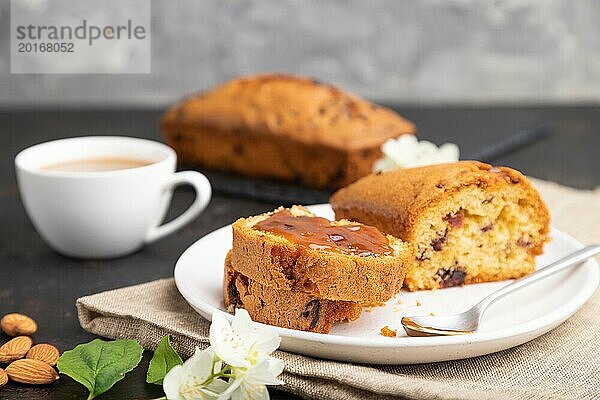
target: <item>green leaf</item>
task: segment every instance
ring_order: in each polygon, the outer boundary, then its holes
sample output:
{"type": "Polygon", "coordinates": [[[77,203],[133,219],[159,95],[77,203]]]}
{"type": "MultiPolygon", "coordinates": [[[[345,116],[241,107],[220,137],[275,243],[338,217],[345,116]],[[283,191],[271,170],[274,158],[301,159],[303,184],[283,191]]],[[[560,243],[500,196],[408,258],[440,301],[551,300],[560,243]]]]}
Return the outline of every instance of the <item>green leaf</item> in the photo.
{"type": "Polygon", "coordinates": [[[178,355],[172,347],[170,341],[170,335],[165,335],[159,343],[148,368],[146,381],[149,383],[158,384],[162,384],[165,376],[175,366],[183,364],[182,358],[178,355]]]}
{"type": "Polygon", "coordinates": [[[97,339],[88,343],[79,345],[72,349],[63,353],[57,363],[59,371],[85,386],[89,391],[88,400],[94,398],[110,389],[113,385],[124,377],[126,373],[134,369],[141,361],[143,349],[136,340],[117,340],[109,342],[97,339]]]}

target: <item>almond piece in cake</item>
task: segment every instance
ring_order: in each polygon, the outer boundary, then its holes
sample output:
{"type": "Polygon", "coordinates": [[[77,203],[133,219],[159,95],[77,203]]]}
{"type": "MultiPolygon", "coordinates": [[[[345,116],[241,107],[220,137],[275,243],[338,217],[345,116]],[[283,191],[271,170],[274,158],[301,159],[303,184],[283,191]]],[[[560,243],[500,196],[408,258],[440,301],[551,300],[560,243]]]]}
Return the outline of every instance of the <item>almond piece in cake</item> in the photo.
{"type": "Polygon", "coordinates": [[[367,305],[379,305],[392,297],[405,274],[407,257],[409,253],[407,244],[393,237],[382,233],[376,228],[345,220],[333,222],[315,215],[300,205],[286,209],[282,208],[259,216],[240,219],[233,224],[232,264],[237,272],[261,284],[279,290],[292,290],[306,293],[323,299],[351,301],[367,305]]]}
{"type": "Polygon", "coordinates": [[[412,248],[411,264],[403,285],[410,290],[445,288],[466,284],[518,278],[532,272],[535,266],[535,256],[541,254],[549,232],[549,212],[541,197],[523,174],[511,168],[497,167],[474,161],[461,162],[406,169],[366,177],[334,194],[330,200],[337,218],[346,218],[372,225],[409,243],[412,248]]]}

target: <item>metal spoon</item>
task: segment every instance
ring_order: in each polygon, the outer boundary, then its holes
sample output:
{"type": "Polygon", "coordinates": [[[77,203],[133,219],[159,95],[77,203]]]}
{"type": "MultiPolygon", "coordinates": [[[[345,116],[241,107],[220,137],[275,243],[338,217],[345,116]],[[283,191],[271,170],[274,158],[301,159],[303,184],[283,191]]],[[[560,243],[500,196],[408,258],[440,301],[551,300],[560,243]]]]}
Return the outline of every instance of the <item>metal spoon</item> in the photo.
{"type": "Polygon", "coordinates": [[[456,335],[472,333],[476,332],[482,317],[488,306],[507,295],[532,283],[538,281],[574,265],[582,262],[593,256],[600,254],[600,245],[590,245],[567,256],[522,278],[517,280],[490,294],[473,307],[463,313],[445,316],[419,316],[403,317],[401,322],[406,332],[410,336],[427,336],[456,335]]]}

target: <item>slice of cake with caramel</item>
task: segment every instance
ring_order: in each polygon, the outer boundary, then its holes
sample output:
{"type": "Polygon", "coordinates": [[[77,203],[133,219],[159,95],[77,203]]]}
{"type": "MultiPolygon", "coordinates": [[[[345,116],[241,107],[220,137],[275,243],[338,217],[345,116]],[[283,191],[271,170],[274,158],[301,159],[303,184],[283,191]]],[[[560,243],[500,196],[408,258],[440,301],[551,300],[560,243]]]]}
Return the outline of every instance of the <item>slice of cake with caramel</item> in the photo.
{"type": "Polygon", "coordinates": [[[328,333],[334,323],[339,322],[351,321],[359,318],[362,310],[361,304],[353,302],[322,299],[306,293],[294,291],[278,290],[258,283],[236,271],[233,267],[231,261],[231,252],[229,252],[225,262],[224,289],[224,304],[232,313],[234,308],[245,308],[254,321],[276,326],[287,328],[322,333],[328,333]]]}
{"type": "Polygon", "coordinates": [[[409,243],[412,248],[411,264],[403,285],[410,290],[443,288],[465,284],[518,278],[533,271],[535,266],[535,256],[541,254],[549,232],[549,213],[541,197],[523,174],[511,168],[497,167],[474,161],[461,162],[406,169],[366,177],[334,194],[330,200],[337,218],[346,218],[374,226],[409,243]]]}
{"type": "Polygon", "coordinates": [[[345,220],[332,221],[316,216],[302,206],[294,206],[286,209],[282,208],[262,215],[240,219],[233,224],[233,239],[232,260],[233,268],[241,274],[263,285],[280,290],[291,290],[330,300],[340,300],[375,305],[384,303],[395,293],[397,285],[401,284],[405,273],[408,248],[406,244],[390,235],[383,234],[376,228],[345,220]]]}

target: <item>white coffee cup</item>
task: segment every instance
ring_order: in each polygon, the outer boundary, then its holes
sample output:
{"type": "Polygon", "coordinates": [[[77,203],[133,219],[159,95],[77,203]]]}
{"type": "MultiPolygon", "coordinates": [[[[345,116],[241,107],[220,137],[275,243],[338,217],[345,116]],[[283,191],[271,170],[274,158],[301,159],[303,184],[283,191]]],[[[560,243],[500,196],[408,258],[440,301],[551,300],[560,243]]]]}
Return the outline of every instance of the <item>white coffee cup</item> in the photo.
{"type": "Polygon", "coordinates": [[[20,152],[15,159],[17,178],[22,200],[29,217],[40,234],[56,251],[68,256],[82,258],[111,258],[128,254],[179,229],[200,214],[207,206],[211,197],[211,187],[206,177],[199,172],[191,171],[176,172],[176,155],[172,148],[158,142],[128,137],[89,136],[57,140],[32,146],[20,152]],[[130,158],[148,161],[148,165],[133,168],[92,172],[51,170],[45,167],[55,164],[104,157],[130,158]],[[196,192],[196,200],[181,216],[161,226],[171,200],[173,189],[182,184],[192,185],[196,192]]]}

